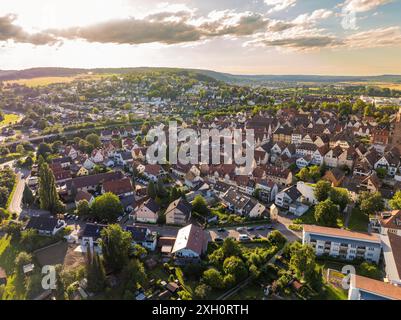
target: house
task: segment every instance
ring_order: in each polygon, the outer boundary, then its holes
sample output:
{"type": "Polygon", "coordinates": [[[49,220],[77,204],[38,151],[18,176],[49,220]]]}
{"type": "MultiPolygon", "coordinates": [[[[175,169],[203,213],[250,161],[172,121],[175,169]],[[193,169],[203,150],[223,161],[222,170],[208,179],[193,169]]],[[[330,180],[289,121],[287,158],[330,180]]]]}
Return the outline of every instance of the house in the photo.
{"type": "Polygon", "coordinates": [[[83,166],[84,168],[88,170],[91,170],[95,167],[95,163],[89,158],[88,158],[84,161],[83,166]]]}
{"type": "Polygon", "coordinates": [[[267,166],[265,171],[266,173],[266,179],[268,179],[272,181],[280,186],[289,185],[291,185],[293,179],[293,175],[289,169],[283,169],[278,167],[272,166],[267,166]]]}
{"type": "Polygon", "coordinates": [[[395,176],[400,165],[400,155],[397,149],[394,149],[394,150],[386,152],[379,160],[374,163],[374,169],[377,169],[382,168],[387,170],[387,174],[390,176],[395,176]]]}
{"type": "Polygon", "coordinates": [[[401,236],[401,210],[394,210],[392,211],[386,212],[382,212],[374,227],[375,228],[383,235],[391,234],[395,234],[399,236],[401,236]]]}
{"type": "Polygon", "coordinates": [[[278,192],[278,188],[277,184],[270,180],[263,179],[256,183],[256,190],[258,190],[258,198],[263,201],[265,202],[269,202],[274,201],[275,197],[276,196],[278,192]]]}
{"type": "Polygon", "coordinates": [[[88,245],[91,247],[99,245],[99,241],[101,237],[101,232],[105,227],[106,229],[107,225],[94,223],[86,223],[81,232],[80,233],[79,238],[82,246],[84,246],[88,245]]]}
{"type": "Polygon", "coordinates": [[[345,173],[341,170],[338,168],[334,168],[332,169],[327,171],[325,174],[322,179],[331,182],[332,187],[339,187],[342,183],[345,177],[345,173]]]}
{"type": "Polygon", "coordinates": [[[127,166],[132,165],[134,160],[131,152],[125,151],[124,152],[116,153],[114,156],[114,158],[117,163],[118,164],[122,166],[127,166]]]}
{"type": "Polygon", "coordinates": [[[384,267],[386,273],[385,280],[392,284],[397,285],[401,287],[401,236],[393,233],[389,233],[386,235],[381,235],[382,245],[383,249],[384,267]]]}
{"type": "Polygon", "coordinates": [[[86,168],[85,167],[83,164],[78,170],[76,173],[76,176],[85,176],[89,175],[89,170],[86,168]]]}
{"type": "Polygon", "coordinates": [[[104,155],[103,154],[102,150],[96,149],[92,151],[90,160],[94,163],[97,164],[103,163],[105,159],[104,155]]]}
{"type": "Polygon", "coordinates": [[[401,288],[388,283],[357,275],[352,273],[350,281],[350,285],[348,293],[348,300],[401,300],[401,288]]]}
{"type": "Polygon", "coordinates": [[[180,198],[180,199],[173,201],[168,207],[165,213],[166,217],[166,224],[181,225],[186,225],[189,220],[191,216],[192,207],[184,198],[180,198]]]}
{"type": "Polygon", "coordinates": [[[244,216],[248,216],[253,218],[255,217],[259,217],[266,211],[266,207],[260,203],[255,199],[247,195],[240,192],[231,186],[227,191],[221,198],[224,205],[228,207],[229,210],[233,211],[238,214],[244,216]]]}
{"type": "Polygon", "coordinates": [[[300,201],[301,196],[302,196],[301,192],[296,188],[298,187],[294,185],[284,189],[276,195],[275,200],[275,204],[280,207],[282,208],[289,209],[290,205],[293,203],[300,201]]]}
{"type": "Polygon", "coordinates": [[[298,182],[297,183],[297,189],[301,194],[301,200],[302,202],[306,202],[314,205],[318,203],[318,202],[314,193],[314,186],[308,183],[307,183],[300,181],[298,182]]]}
{"type": "Polygon", "coordinates": [[[123,179],[113,180],[107,181],[103,183],[102,190],[102,194],[110,192],[116,195],[120,198],[131,196],[134,194],[134,189],[132,185],[131,179],[127,178],[121,178],[123,179]]]}
{"type": "Polygon", "coordinates": [[[86,200],[89,204],[90,206],[93,203],[94,199],[95,199],[93,195],[87,192],[81,190],[79,191],[78,191],[75,197],[75,203],[77,207],[78,205],[78,203],[83,200],[86,200]]]}
{"type": "Polygon", "coordinates": [[[37,231],[39,235],[53,236],[58,232],[63,229],[66,225],[65,221],[50,217],[42,217],[38,216],[40,217],[31,217],[26,226],[25,225],[25,229],[32,229],[37,231]]]}
{"type": "Polygon", "coordinates": [[[76,149],[72,146],[67,146],[64,150],[64,154],[68,157],[69,157],[73,160],[74,160],[78,157],[78,153],[76,149]]]}
{"type": "Polygon", "coordinates": [[[111,172],[103,173],[98,174],[80,177],[76,177],[66,183],[69,194],[72,194],[73,189],[77,192],[81,190],[86,191],[97,191],[98,188],[102,186],[103,183],[109,181],[122,179],[123,175],[121,171],[115,171],[111,172]]]}
{"type": "Polygon", "coordinates": [[[133,245],[137,244],[151,251],[155,251],[157,243],[157,234],[156,232],[152,232],[148,228],[133,226],[126,226],[124,231],[127,231],[131,233],[132,237],[132,241],[133,245]]]}
{"type": "Polygon", "coordinates": [[[172,250],[173,255],[176,263],[180,264],[184,263],[188,263],[199,262],[202,254],[206,251],[207,245],[207,239],[205,233],[205,231],[201,228],[192,224],[191,224],[184,227],[179,230],[172,250]]]}
{"type": "Polygon", "coordinates": [[[73,161],[70,156],[69,158],[68,156],[66,157],[56,158],[52,160],[52,165],[60,165],[62,169],[66,169],[70,167],[73,162],[73,161]]]}
{"type": "Polygon", "coordinates": [[[362,259],[371,262],[378,263],[380,258],[382,245],[378,234],[357,232],[334,228],[324,227],[312,225],[304,225],[303,234],[303,244],[308,244],[312,246],[317,256],[318,255],[327,255],[346,260],[362,259]]]}
{"type": "Polygon", "coordinates": [[[158,218],[158,214],[160,210],[160,206],[151,198],[149,198],[136,209],[134,213],[136,221],[147,223],[157,223],[158,218]]]}
{"type": "Polygon", "coordinates": [[[137,170],[150,180],[154,181],[155,182],[160,178],[164,176],[165,173],[163,169],[160,165],[156,164],[148,164],[146,165],[141,167],[137,170]]]}
{"type": "Polygon", "coordinates": [[[342,148],[339,146],[335,146],[326,153],[324,157],[324,163],[329,167],[333,168],[338,166],[339,160],[340,157],[343,152],[342,148]]]}

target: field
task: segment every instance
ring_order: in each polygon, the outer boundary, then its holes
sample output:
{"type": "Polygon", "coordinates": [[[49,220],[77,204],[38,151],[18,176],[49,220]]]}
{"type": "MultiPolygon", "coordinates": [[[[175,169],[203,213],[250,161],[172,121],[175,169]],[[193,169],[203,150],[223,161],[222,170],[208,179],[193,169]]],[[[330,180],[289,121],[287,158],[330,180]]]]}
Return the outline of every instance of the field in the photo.
{"type": "Polygon", "coordinates": [[[394,90],[401,90],[401,83],[382,82],[347,82],[342,84],[352,85],[365,86],[384,88],[388,88],[394,90]]]}
{"type": "Polygon", "coordinates": [[[0,121],[0,127],[6,126],[14,123],[19,121],[21,117],[19,115],[15,114],[5,114],[4,120],[2,121],[0,121]]]}
{"type": "Polygon", "coordinates": [[[107,74],[81,74],[76,76],[64,77],[40,77],[29,79],[25,79],[13,80],[5,81],[4,84],[15,84],[24,85],[28,87],[34,87],[45,86],[53,84],[62,83],[70,83],[77,80],[84,81],[97,80],[111,75],[107,74]]]}

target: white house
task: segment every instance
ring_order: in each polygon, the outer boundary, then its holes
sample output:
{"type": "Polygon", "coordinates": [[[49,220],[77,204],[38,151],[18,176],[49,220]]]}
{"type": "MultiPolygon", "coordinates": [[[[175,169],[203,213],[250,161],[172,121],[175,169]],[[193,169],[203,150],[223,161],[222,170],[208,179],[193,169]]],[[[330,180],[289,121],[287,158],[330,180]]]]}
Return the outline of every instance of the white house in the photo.
{"type": "Polygon", "coordinates": [[[378,234],[355,232],[342,229],[333,228],[310,225],[304,225],[303,234],[303,244],[308,244],[312,246],[317,256],[318,255],[327,255],[346,260],[363,259],[370,262],[378,263],[379,261],[382,247],[380,238],[378,234]]]}
{"type": "Polygon", "coordinates": [[[348,293],[348,300],[401,300],[401,288],[388,283],[361,276],[353,274],[352,273],[350,281],[350,285],[348,293]]]}
{"type": "Polygon", "coordinates": [[[207,239],[205,233],[205,231],[201,228],[192,224],[185,227],[181,228],[178,232],[172,251],[172,253],[178,261],[182,260],[187,261],[199,261],[201,256],[205,251],[207,247],[207,239]]]}

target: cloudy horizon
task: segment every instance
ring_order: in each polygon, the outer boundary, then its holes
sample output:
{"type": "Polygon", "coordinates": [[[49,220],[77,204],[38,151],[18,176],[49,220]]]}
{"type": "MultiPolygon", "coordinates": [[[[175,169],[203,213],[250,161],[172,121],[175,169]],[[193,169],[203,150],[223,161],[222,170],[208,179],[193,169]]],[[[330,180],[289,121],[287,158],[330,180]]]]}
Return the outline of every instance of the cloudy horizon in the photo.
{"type": "Polygon", "coordinates": [[[401,74],[401,23],[399,19],[401,0],[324,0],[320,1],[304,0],[173,0],[169,2],[154,0],[84,0],[55,1],[43,0],[38,3],[25,0],[4,0],[0,9],[0,69],[5,70],[39,67],[63,67],[86,68],[111,67],[171,67],[207,69],[236,74],[296,74],[351,75],[401,74]]]}

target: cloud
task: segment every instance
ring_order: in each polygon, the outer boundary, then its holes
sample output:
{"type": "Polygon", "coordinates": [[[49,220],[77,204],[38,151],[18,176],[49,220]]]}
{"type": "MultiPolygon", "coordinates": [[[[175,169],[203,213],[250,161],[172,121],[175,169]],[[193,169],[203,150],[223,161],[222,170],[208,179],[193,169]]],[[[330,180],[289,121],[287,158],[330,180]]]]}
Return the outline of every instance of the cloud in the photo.
{"type": "Polygon", "coordinates": [[[332,36],[317,35],[315,36],[311,36],[293,37],[271,40],[262,40],[260,43],[266,46],[272,46],[289,48],[299,50],[304,50],[321,48],[337,46],[342,43],[336,38],[332,36]]]}
{"type": "Polygon", "coordinates": [[[393,1],[394,0],[347,0],[341,5],[343,6],[343,10],[347,12],[366,12],[374,9],[378,7],[389,3],[393,1]]]}
{"type": "Polygon", "coordinates": [[[271,13],[281,11],[294,6],[296,5],[296,0],[264,0],[264,2],[267,6],[272,7],[268,12],[269,13],[271,13]]]}
{"type": "Polygon", "coordinates": [[[332,16],[333,15],[333,11],[324,9],[319,9],[317,10],[316,10],[311,13],[307,13],[299,15],[298,17],[293,20],[293,23],[307,25],[314,24],[320,20],[323,20],[328,18],[332,16]]]}
{"type": "Polygon", "coordinates": [[[0,17],[0,41],[5,41],[12,40],[19,43],[30,43],[36,45],[56,44],[57,39],[51,35],[43,32],[30,34],[24,31],[22,27],[15,25],[14,23],[17,17],[13,14],[9,14],[4,16],[0,17]]]}
{"type": "Polygon", "coordinates": [[[401,42],[401,28],[397,26],[391,27],[374,29],[353,34],[347,37],[344,41],[345,46],[355,48],[363,48],[386,47],[391,47],[400,46],[401,42]]]}

